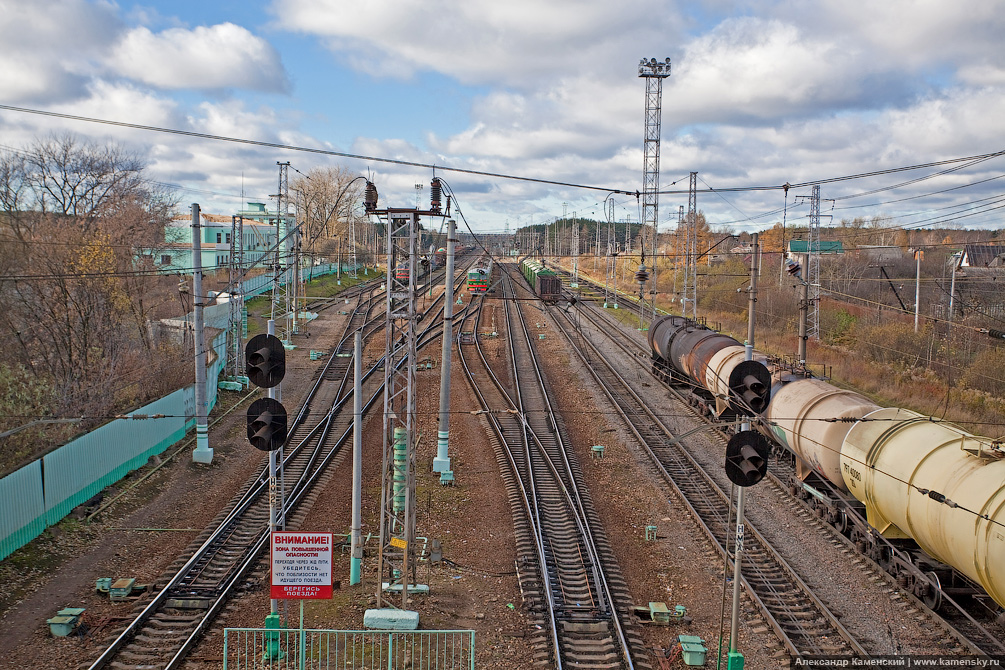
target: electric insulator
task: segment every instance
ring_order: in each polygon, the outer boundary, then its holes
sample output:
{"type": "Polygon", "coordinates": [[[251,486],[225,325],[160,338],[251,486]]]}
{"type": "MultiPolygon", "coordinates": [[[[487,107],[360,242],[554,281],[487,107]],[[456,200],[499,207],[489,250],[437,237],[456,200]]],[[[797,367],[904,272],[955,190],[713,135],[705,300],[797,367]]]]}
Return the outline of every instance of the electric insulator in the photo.
{"type": "Polygon", "coordinates": [[[648,280],[649,274],[644,264],[640,264],[638,271],[635,273],[635,279],[638,283],[642,284],[648,280]]]}
{"type": "Polygon", "coordinates": [[[367,181],[365,190],[364,203],[366,212],[373,212],[376,208],[378,196],[376,187],[372,182],[367,181]]]}
{"type": "Polygon", "coordinates": [[[441,186],[440,179],[434,177],[431,182],[431,211],[435,212],[439,212],[441,208],[441,186]]]}

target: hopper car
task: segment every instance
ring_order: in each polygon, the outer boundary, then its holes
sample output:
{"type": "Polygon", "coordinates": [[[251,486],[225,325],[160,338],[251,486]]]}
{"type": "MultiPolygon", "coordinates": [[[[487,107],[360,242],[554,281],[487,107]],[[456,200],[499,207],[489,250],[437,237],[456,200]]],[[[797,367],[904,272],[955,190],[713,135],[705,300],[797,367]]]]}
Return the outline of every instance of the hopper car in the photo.
{"type": "Polygon", "coordinates": [[[562,287],[560,278],[556,273],[545,266],[542,262],[531,259],[526,259],[520,265],[521,272],[528,283],[534,291],[543,301],[556,301],[562,298],[562,287]]]}
{"type": "Polygon", "coordinates": [[[763,364],[771,378],[765,393],[763,372],[739,365],[743,344],[681,316],[663,316],[650,326],[649,337],[654,373],[679,386],[708,414],[723,420],[733,414],[753,414],[755,427],[771,439],[780,455],[795,462],[790,491],[812,504],[818,513],[854,542],[860,551],[890,571],[901,587],[913,593],[933,609],[938,609],[944,596],[978,599],[996,610],[1005,605],[1005,448],[1000,441],[974,435],[954,425],[904,409],[882,407],[862,395],[777,364],[755,351],[751,363],[763,364]]]}

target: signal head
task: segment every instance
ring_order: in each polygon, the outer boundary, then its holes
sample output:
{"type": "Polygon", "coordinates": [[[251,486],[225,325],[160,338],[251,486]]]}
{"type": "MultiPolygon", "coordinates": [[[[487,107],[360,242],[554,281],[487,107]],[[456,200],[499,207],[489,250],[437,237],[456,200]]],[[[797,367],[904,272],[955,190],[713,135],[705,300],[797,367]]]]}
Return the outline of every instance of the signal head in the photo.
{"type": "Polygon", "coordinates": [[[271,388],[280,383],[285,375],[285,349],[279,339],[273,335],[259,334],[252,338],[246,345],[246,371],[250,381],[257,386],[264,388],[271,388]]]}
{"type": "Polygon", "coordinates": [[[766,475],[769,455],[769,444],[764,436],[754,430],[746,430],[738,433],[731,438],[726,449],[725,471],[728,478],[737,486],[746,487],[756,484],[766,475]]]}
{"type": "Polygon", "coordinates": [[[286,410],[280,402],[271,398],[259,398],[249,408],[247,414],[247,435],[253,447],[263,451],[274,451],[280,448],[286,441],[288,432],[286,410]]]}

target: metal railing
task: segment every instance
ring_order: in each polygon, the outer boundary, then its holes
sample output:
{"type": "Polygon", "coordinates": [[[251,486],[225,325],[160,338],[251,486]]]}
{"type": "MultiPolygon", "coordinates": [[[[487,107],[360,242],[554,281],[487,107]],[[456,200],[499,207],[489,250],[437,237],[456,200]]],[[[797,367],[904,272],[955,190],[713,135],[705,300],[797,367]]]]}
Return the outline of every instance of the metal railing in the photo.
{"type": "Polygon", "coordinates": [[[361,631],[293,629],[225,628],[224,633],[223,670],[374,670],[475,670],[474,630],[361,631]]]}

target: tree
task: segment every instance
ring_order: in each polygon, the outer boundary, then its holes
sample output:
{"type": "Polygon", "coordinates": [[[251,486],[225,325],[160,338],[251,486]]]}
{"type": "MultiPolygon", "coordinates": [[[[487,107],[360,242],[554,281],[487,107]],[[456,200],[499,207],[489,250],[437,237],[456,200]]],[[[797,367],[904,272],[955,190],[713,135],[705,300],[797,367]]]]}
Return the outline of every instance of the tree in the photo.
{"type": "Polygon", "coordinates": [[[324,166],[311,169],[307,174],[296,179],[291,186],[291,191],[296,192],[297,218],[302,227],[303,251],[312,256],[333,256],[338,248],[339,240],[348,240],[348,228],[357,222],[365,184],[360,176],[341,166],[324,166]]]}
{"type": "Polygon", "coordinates": [[[38,141],[23,151],[13,150],[0,154],[0,202],[5,217],[0,225],[0,262],[6,269],[0,276],[0,298],[5,306],[0,315],[0,329],[14,345],[8,349],[12,364],[20,364],[41,383],[56,390],[54,404],[40,412],[105,415],[115,403],[126,371],[150,370],[155,347],[146,334],[153,287],[165,279],[138,269],[137,248],[153,246],[161,237],[174,203],[143,179],[143,162],[114,145],[102,146],[85,142],[69,134],[38,141]]]}

